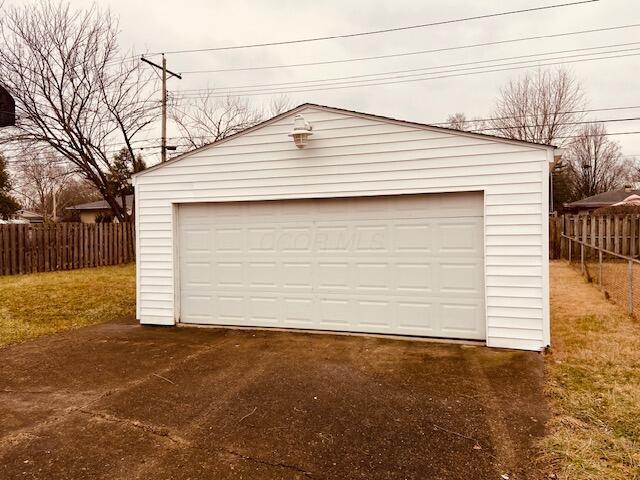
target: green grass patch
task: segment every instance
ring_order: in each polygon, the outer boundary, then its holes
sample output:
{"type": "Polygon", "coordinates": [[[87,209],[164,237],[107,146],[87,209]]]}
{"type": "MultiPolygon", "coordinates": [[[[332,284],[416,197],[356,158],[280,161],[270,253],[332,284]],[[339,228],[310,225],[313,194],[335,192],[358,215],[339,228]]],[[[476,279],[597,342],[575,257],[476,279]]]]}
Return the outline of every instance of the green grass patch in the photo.
{"type": "Polygon", "coordinates": [[[115,266],[83,269],[69,271],[9,276],[0,277],[0,346],[2,346],[69,329],[131,317],[135,315],[135,264],[127,264],[115,266]]]}

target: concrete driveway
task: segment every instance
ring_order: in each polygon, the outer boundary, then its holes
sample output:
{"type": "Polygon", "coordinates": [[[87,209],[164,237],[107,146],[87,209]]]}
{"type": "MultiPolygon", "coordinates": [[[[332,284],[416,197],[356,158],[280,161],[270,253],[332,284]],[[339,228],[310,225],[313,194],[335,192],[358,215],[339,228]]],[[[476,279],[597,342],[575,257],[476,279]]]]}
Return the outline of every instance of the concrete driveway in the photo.
{"type": "Polygon", "coordinates": [[[109,324],[78,330],[0,350],[0,478],[7,479],[361,479],[462,479],[539,478],[531,464],[535,454],[535,442],[543,433],[547,412],[542,392],[542,357],[535,353],[491,350],[481,347],[353,336],[217,329],[141,327],[133,324],[109,324]]]}

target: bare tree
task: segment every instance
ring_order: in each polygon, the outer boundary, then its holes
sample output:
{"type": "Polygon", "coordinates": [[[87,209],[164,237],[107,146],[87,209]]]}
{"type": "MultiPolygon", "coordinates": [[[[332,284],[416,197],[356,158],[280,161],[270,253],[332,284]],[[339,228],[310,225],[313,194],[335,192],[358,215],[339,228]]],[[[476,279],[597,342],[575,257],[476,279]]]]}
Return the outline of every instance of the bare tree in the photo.
{"type": "Polygon", "coordinates": [[[171,118],[178,128],[181,138],[185,140],[188,148],[196,148],[220,140],[252,126],[267,118],[282,113],[290,108],[290,102],[287,96],[281,96],[271,99],[266,109],[256,107],[247,100],[233,96],[220,98],[208,93],[189,103],[178,99],[172,107],[171,118]]]}
{"type": "Polygon", "coordinates": [[[250,106],[248,101],[235,97],[218,98],[210,94],[196,99],[192,104],[173,105],[171,118],[177,126],[181,136],[190,148],[196,148],[222,139],[258,123],[262,117],[261,112],[254,109],[250,106]]]}
{"type": "Polygon", "coordinates": [[[142,70],[137,60],[124,61],[120,58],[117,39],[118,29],[117,21],[107,12],[100,11],[95,5],[85,10],[73,11],[68,4],[43,0],[39,3],[3,8],[0,12],[0,40],[4,44],[0,51],[0,78],[16,100],[18,119],[17,126],[2,132],[2,141],[55,151],[96,187],[121,222],[128,219],[127,210],[119,204],[109,179],[113,166],[112,153],[124,145],[134,158],[132,139],[151,123],[157,103],[153,101],[152,72],[142,70]]]}
{"type": "Polygon", "coordinates": [[[473,132],[482,133],[487,130],[486,123],[483,119],[475,118],[469,120],[463,112],[457,112],[453,114],[448,116],[447,121],[446,127],[449,128],[462,131],[468,131],[473,132]]]}
{"type": "Polygon", "coordinates": [[[461,112],[456,112],[456,113],[449,115],[447,119],[447,127],[452,129],[459,130],[466,130],[467,120],[465,114],[461,112]]]}
{"type": "Polygon", "coordinates": [[[510,81],[500,92],[495,111],[489,124],[495,134],[508,138],[547,144],[562,145],[568,143],[567,137],[578,128],[576,124],[583,116],[579,111],[584,109],[585,101],[581,86],[566,69],[560,68],[556,70],[540,70],[533,74],[528,73],[516,80],[510,81]]]}
{"type": "Polygon", "coordinates": [[[269,103],[269,107],[267,112],[267,116],[270,117],[276,116],[289,110],[293,107],[291,100],[286,94],[282,94],[271,99],[269,103]]]}
{"type": "Polygon", "coordinates": [[[15,167],[16,172],[13,188],[17,195],[23,199],[22,203],[42,215],[45,221],[56,221],[60,215],[59,197],[64,188],[73,180],[74,170],[67,164],[56,159],[52,152],[41,154],[26,151],[21,153],[15,167]]]}
{"type": "Polygon", "coordinates": [[[605,192],[613,189],[620,188],[626,183],[632,181],[637,169],[635,162],[629,161],[622,156],[620,147],[618,143],[609,139],[606,134],[606,127],[600,123],[584,124],[569,145],[563,158],[568,166],[574,198],[582,198],[605,192]]]}

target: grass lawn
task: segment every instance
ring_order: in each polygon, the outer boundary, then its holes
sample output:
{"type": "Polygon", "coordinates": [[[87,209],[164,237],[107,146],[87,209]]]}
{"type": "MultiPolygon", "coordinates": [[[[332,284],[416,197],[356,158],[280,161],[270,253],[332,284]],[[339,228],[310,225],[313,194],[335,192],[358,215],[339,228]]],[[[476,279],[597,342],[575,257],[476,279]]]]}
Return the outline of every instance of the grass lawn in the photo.
{"type": "Polygon", "coordinates": [[[549,425],[543,447],[552,462],[560,479],[623,479],[640,478],[640,323],[628,317],[622,307],[609,303],[594,285],[586,283],[577,271],[563,262],[551,262],[552,349],[546,359],[546,368],[548,392],[555,415],[549,425]]]}
{"type": "Polygon", "coordinates": [[[82,269],[69,271],[10,276],[0,276],[0,347],[9,344],[68,329],[135,316],[135,264],[124,265],[82,269]]]}

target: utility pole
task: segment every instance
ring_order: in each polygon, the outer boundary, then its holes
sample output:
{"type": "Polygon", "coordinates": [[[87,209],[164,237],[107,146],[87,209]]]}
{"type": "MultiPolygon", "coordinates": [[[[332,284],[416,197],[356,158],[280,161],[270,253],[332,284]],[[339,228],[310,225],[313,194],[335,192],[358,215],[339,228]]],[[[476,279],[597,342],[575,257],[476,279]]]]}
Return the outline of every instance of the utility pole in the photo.
{"type": "Polygon", "coordinates": [[[164,54],[162,54],[162,115],[161,138],[161,162],[166,162],[167,131],[166,133],[167,121],[167,79],[166,58],[164,54]]]}
{"type": "Polygon", "coordinates": [[[175,77],[179,79],[182,79],[181,75],[168,70],[167,71],[166,58],[162,53],[162,65],[159,65],[141,56],[141,61],[146,63],[161,71],[162,87],[162,108],[161,131],[161,161],[165,162],[167,158],[167,150],[175,150],[175,147],[167,147],[167,82],[168,78],[175,77]],[[170,77],[166,76],[170,73],[170,77]]]}

